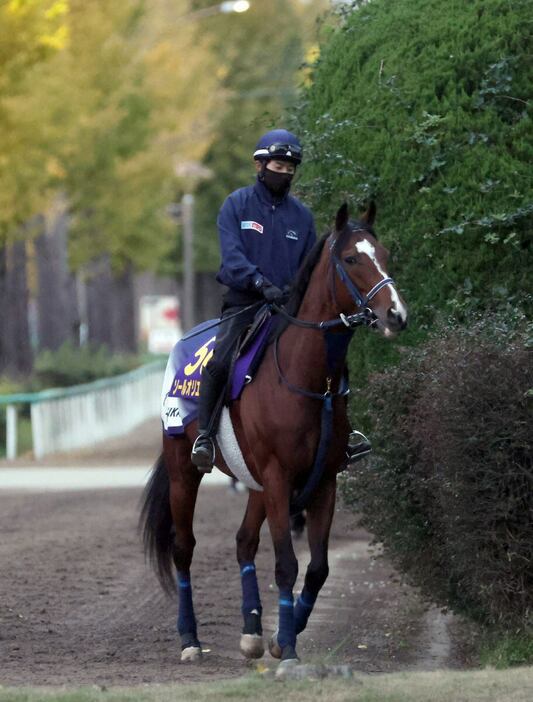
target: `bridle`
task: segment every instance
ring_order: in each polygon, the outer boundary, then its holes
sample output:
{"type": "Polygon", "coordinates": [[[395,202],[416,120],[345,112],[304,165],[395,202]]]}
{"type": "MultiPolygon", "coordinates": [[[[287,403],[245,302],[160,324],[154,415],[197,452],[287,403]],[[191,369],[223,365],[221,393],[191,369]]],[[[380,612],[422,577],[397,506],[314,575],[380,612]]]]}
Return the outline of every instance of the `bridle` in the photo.
{"type": "MultiPolygon", "coordinates": [[[[350,278],[340,259],[334,252],[334,248],[337,242],[337,238],[333,238],[329,245],[332,277],[332,292],[334,300],[338,307],[335,284],[338,277],[348,290],[349,294],[356,306],[356,311],[351,314],[340,313],[335,319],[318,322],[313,322],[299,319],[289,314],[284,307],[273,303],[272,308],[292,325],[309,329],[315,329],[323,332],[327,358],[328,372],[326,379],[326,393],[317,393],[295,386],[287,379],[282,370],[279,361],[278,349],[279,335],[275,338],[273,346],[274,360],[279,379],[292,391],[313,399],[330,400],[334,397],[347,394],[349,389],[340,387],[337,392],[333,392],[331,388],[334,370],[339,358],[345,354],[350,341],[356,328],[360,326],[371,326],[376,323],[376,318],[372,310],[369,306],[370,301],[387,285],[394,285],[393,279],[389,277],[381,279],[365,296],[350,278]],[[328,332],[339,327],[345,327],[344,333],[329,334],[328,332]]],[[[368,230],[360,228],[352,230],[353,233],[368,230]]]]}
{"type": "MultiPolygon", "coordinates": [[[[337,239],[333,237],[329,246],[332,277],[332,292],[335,302],[338,306],[336,294],[336,280],[335,273],[348,290],[349,294],[356,306],[356,312],[352,314],[340,313],[338,317],[332,320],[313,322],[299,319],[289,314],[284,307],[276,304],[272,305],[273,309],[291,324],[305,328],[321,330],[327,330],[343,325],[350,329],[354,329],[361,325],[372,326],[375,322],[375,316],[369,305],[370,301],[386,286],[395,284],[393,279],[389,277],[383,279],[373,286],[365,296],[360,290],[356,284],[352,281],[338,256],[333,252],[337,239]]],[[[360,228],[353,230],[353,233],[368,230],[360,228]]]]}

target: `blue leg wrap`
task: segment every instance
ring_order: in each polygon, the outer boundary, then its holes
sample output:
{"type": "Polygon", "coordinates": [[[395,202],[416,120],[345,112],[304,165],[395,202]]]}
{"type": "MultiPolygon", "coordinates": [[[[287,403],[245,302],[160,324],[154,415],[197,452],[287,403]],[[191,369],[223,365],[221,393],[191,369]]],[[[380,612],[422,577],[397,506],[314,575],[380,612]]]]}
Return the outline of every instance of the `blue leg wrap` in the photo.
{"type": "Polygon", "coordinates": [[[289,645],[295,648],[296,644],[296,636],[294,614],[294,608],[293,595],[292,591],[284,591],[280,590],[279,597],[279,618],[278,641],[279,646],[283,649],[285,646],[289,645]]]}
{"type": "Polygon", "coordinates": [[[316,601],[317,595],[313,595],[307,591],[305,587],[297,600],[294,610],[295,629],[298,636],[306,627],[309,617],[316,601]]]}
{"type": "Polygon", "coordinates": [[[242,614],[245,616],[255,610],[258,615],[262,615],[262,608],[258,586],[255,566],[253,562],[242,564],[241,571],[242,597],[242,614]]]}
{"type": "Polygon", "coordinates": [[[197,628],[193,605],[192,594],[192,589],[190,575],[178,571],[179,608],[177,624],[178,633],[182,636],[185,634],[193,634],[196,639],[197,634],[197,628]]]}

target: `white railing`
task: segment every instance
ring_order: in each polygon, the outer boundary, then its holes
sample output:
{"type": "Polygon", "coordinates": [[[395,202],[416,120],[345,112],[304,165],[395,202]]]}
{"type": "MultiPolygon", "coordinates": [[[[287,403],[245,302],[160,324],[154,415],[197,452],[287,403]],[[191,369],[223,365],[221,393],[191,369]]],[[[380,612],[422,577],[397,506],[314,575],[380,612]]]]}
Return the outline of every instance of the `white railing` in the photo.
{"type": "Polygon", "coordinates": [[[33,451],[35,458],[39,459],[48,454],[92,446],[99,442],[125,434],[147,419],[158,416],[160,412],[161,387],[165,366],[165,362],[154,362],[122,375],[68,388],[48,390],[38,393],[0,396],[0,405],[6,406],[6,454],[9,459],[15,458],[17,453],[17,406],[30,404],[33,451]]]}

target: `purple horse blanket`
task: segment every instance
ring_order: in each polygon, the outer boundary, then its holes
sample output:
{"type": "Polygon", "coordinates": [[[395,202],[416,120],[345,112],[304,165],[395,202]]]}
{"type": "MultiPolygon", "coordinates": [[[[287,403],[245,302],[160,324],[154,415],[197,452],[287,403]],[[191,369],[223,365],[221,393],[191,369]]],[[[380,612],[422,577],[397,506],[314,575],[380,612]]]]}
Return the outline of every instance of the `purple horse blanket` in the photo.
{"type": "MultiPolygon", "coordinates": [[[[196,419],[198,401],[200,393],[202,369],[212,357],[218,328],[217,320],[209,320],[196,327],[176,344],[169,357],[163,383],[161,416],[165,433],[170,436],[183,435],[186,426],[196,419]]],[[[230,399],[234,400],[239,397],[244,387],[251,379],[249,374],[251,365],[266,343],[271,326],[271,319],[267,318],[258,331],[255,337],[235,363],[231,383],[230,399]]]]}

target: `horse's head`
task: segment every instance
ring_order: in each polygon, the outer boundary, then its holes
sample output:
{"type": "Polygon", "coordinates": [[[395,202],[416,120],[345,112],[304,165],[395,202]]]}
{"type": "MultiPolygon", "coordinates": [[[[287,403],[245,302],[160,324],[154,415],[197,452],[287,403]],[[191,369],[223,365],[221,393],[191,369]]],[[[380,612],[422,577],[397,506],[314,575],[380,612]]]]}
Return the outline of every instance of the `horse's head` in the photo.
{"type": "Polygon", "coordinates": [[[368,210],[356,221],[350,220],[348,207],[345,202],[337,212],[334,238],[332,242],[331,254],[334,270],[334,294],[339,308],[346,313],[368,308],[373,314],[373,322],[385,336],[392,336],[397,332],[404,329],[407,323],[407,309],[387,271],[388,251],[378,240],[372,228],[376,212],[375,204],[371,203],[368,210]]]}

